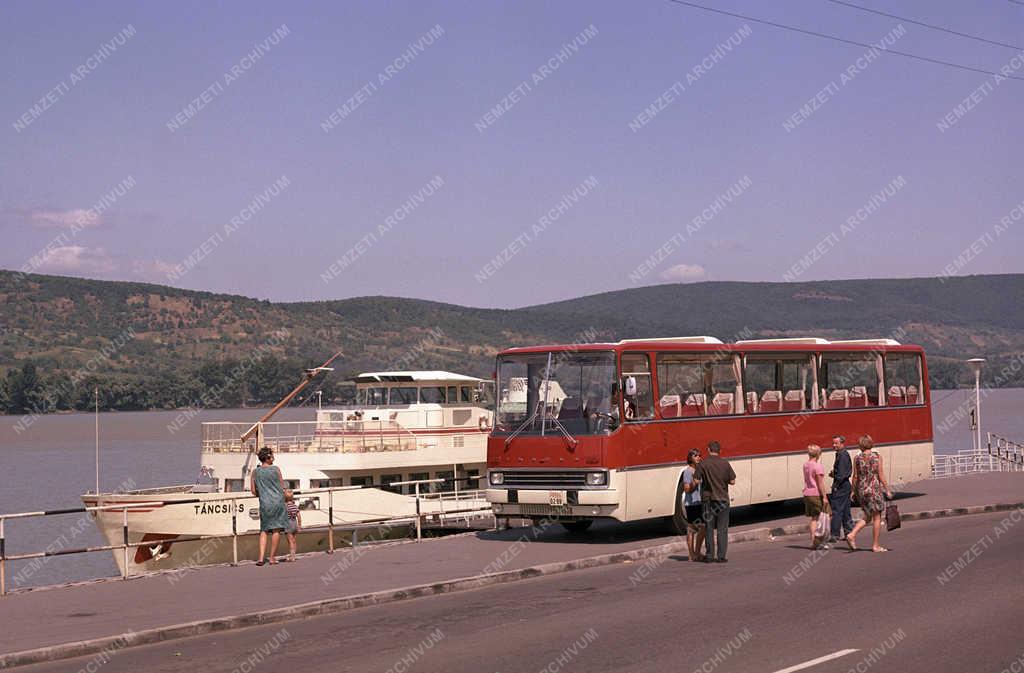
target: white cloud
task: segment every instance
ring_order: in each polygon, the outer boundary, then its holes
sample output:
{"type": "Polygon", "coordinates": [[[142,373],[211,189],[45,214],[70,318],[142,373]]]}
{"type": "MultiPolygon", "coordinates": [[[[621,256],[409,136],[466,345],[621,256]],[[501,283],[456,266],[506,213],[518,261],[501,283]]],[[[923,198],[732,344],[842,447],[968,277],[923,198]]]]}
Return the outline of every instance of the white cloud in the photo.
{"type": "Polygon", "coordinates": [[[702,265],[678,264],[667,269],[660,274],[660,279],[673,282],[686,282],[700,280],[706,277],[706,270],[702,265]]]}
{"type": "Polygon", "coordinates": [[[131,267],[134,274],[157,281],[166,283],[168,275],[176,269],[173,264],[158,259],[153,260],[137,260],[133,261],[131,267]]]}
{"type": "Polygon", "coordinates": [[[26,213],[27,219],[32,226],[43,228],[63,228],[76,225],[82,228],[97,226],[100,222],[99,216],[91,209],[73,209],[64,211],[46,210],[31,210],[26,213]]]}
{"type": "Polygon", "coordinates": [[[43,271],[82,273],[109,273],[117,269],[117,265],[109,253],[102,247],[92,248],[80,246],[65,246],[48,249],[44,252],[41,259],[37,265],[37,269],[43,271]]]}

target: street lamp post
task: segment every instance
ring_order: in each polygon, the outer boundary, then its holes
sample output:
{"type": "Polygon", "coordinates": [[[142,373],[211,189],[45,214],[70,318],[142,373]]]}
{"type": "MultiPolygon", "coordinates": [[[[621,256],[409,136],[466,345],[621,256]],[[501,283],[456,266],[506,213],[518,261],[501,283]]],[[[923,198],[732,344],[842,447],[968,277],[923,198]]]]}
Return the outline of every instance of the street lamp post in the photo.
{"type": "Polygon", "coordinates": [[[966,361],[974,373],[975,377],[975,391],[976,395],[975,406],[975,450],[980,450],[981,446],[981,430],[980,407],[980,372],[985,362],[985,358],[972,358],[966,361]]]}

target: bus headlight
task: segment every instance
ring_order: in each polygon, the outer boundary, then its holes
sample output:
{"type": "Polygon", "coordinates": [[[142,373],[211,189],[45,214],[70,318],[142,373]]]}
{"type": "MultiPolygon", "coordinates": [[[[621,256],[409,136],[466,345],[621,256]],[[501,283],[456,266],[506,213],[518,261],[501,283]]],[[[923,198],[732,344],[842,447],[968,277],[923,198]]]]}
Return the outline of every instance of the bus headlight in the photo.
{"type": "Polygon", "coordinates": [[[504,474],[501,472],[489,472],[489,478],[491,485],[502,485],[504,482],[504,474]]]}
{"type": "Polygon", "coordinates": [[[588,472],[586,475],[586,485],[591,486],[601,486],[606,484],[607,476],[607,472],[588,472]]]}

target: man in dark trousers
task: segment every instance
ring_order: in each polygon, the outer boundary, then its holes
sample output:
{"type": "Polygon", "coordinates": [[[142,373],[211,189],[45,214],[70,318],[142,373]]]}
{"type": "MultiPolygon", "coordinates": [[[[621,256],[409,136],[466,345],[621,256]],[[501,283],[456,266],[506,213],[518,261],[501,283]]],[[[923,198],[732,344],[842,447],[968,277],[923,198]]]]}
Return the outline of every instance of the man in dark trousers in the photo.
{"type": "Polygon", "coordinates": [[[709,456],[698,464],[693,479],[700,484],[703,504],[703,516],[706,527],[706,555],[705,562],[710,563],[714,562],[723,563],[727,562],[728,531],[729,523],[729,486],[735,484],[736,475],[730,463],[720,456],[721,449],[718,441],[711,441],[708,445],[709,456]],[[717,557],[716,554],[716,536],[717,540],[717,557]]]}
{"type": "Polygon", "coordinates": [[[838,435],[833,437],[832,444],[835,451],[834,464],[830,475],[833,479],[831,493],[829,497],[832,509],[831,528],[831,541],[835,542],[843,539],[853,528],[853,523],[851,511],[851,489],[852,461],[845,447],[845,437],[838,435]]]}

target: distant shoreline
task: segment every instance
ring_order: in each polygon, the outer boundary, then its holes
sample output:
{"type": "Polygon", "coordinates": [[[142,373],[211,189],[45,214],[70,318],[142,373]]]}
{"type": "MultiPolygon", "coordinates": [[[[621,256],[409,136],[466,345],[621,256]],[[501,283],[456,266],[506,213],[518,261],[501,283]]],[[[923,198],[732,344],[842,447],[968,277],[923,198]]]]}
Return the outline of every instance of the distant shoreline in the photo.
{"type": "MultiPolygon", "coordinates": [[[[30,417],[35,416],[45,417],[61,416],[92,415],[96,412],[84,410],[57,410],[46,412],[37,412],[16,414],[10,413],[0,414],[8,418],[30,417]]],[[[130,410],[110,409],[100,410],[99,414],[137,414],[160,413],[176,413],[195,408],[190,406],[165,409],[142,409],[130,410]]],[[[273,405],[268,403],[267,405],[248,407],[205,407],[197,413],[216,412],[251,412],[255,413],[269,411],[273,405]]],[[[975,387],[971,387],[931,389],[934,404],[934,395],[939,394],[953,393],[959,391],[971,392],[975,387]]],[[[1024,390],[1024,386],[1006,386],[1008,387],[990,388],[982,387],[982,390],[1024,390]]],[[[277,413],[284,413],[301,409],[316,409],[310,406],[298,407],[293,406],[282,409],[277,413]]],[[[334,405],[323,405],[324,407],[337,406],[345,406],[345,404],[338,404],[334,405]]]]}

